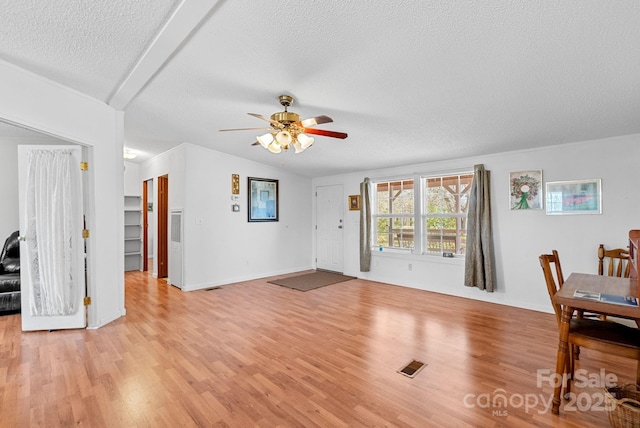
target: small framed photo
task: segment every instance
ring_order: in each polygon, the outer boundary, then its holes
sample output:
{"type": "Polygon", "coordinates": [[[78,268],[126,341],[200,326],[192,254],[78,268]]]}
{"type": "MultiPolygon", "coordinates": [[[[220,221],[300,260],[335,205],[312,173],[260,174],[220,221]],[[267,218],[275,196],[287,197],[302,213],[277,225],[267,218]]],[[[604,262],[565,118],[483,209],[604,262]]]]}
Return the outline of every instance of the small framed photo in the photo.
{"type": "Polygon", "coordinates": [[[550,182],[546,182],[546,215],[553,215],[597,214],[602,214],[601,189],[601,179],[589,179],[585,180],[581,180],[550,182]]]}
{"type": "Polygon", "coordinates": [[[347,198],[349,198],[349,210],[360,210],[361,208],[361,199],[360,195],[351,195],[347,198]]]}
{"type": "Polygon", "coordinates": [[[279,203],[278,180],[250,177],[248,179],[248,222],[267,222],[278,221],[279,213],[279,203]]]}
{"type": "Polygon", "coordinates": [[[510,172],[510,210],[519,210],[542,209],[542,170],[532,170],[528,171],[510,172]]]}
{"type": "Polygon", "coordinates": [[[240,179],[238,174],[232,174],[232,195],[236,195],[240,193],[240,185],[239,183],[240,179]]]}

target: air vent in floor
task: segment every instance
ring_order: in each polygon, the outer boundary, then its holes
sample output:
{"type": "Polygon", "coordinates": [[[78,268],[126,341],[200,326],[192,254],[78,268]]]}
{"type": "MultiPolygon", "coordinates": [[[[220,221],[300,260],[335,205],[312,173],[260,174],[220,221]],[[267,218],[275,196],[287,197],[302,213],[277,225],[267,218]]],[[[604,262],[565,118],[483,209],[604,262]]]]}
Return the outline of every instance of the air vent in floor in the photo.
{"type": "Polygon", "coordinates": [[[413,360],[407,364],[397,371],[399,373],[411,378],[415,377],[418,373],[421,370],[427,365],[421,361],[413,360]]]}

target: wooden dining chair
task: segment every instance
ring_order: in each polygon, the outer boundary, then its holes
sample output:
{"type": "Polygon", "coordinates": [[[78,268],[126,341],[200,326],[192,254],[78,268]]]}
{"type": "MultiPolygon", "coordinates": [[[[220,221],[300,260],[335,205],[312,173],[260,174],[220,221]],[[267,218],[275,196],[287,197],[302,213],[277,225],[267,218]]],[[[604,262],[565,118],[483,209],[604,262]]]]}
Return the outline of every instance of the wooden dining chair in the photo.
{"type": "Polygon", "coordinates": [[[630,271],[631,267],[629,253],[627,250],[619,248],[615,249],[606,250],[603,244],[600,244],[598,250],[598,275],[604,275],[605,269],[605,263],[607,267],[606,271],[608,276],[612,276],[628,278],[630,277],[630,271]]]}
{"type": "MultiPolygon", "coordinates": [[[[634,359],[638,362],[636,373],[636,383],[640,385],[640,329],[633,328],[619,323],[596,319],[572,317],[570,322],[568,339],[569,350],[565,363],[564,373],[569,375],[564,397],[569,398],[571,380],[575,370],[575,360],[579,347],[584,347],[613,355],[634,359]]],[[[551,300],[559,329],[561,322],[562,308],[560,304],[553,302],[553,298],[564,282],[561,266],[557,251],[553,249],[552,254],[542,254],[539,259],[544,275],[549,296],[551,300]]]]}
{"type": "MultiPolygon", "coordinates": [[[[605,275],[605,264],[606,266],[606,275],[626,278],[630,278],[631,266],[630,254],[628,250],[620,248],[606,250],[603,244],[600,244],[597,252],[598,258],[598,275],[605,275]]],[[[640,328],[640,320],[635,320],[637,328],[640,328]]]]}

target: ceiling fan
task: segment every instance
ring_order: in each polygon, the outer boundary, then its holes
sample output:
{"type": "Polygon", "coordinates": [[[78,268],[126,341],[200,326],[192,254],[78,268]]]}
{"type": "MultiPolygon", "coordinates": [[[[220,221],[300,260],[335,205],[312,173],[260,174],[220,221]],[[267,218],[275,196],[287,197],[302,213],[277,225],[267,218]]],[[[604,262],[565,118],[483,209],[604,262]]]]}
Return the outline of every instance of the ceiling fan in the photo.
{"type": "Polygon", "coordinates": [[[257,137],[257,141],[251,145],[260,145],[273,153],[280,153],[282,149],[287,150],[293,145],[296,154],[301,153],[313,144],[314,138],[306,134],[310,134],[343,139],[347,138],[347,134],[342,132],[338,132],[312,128],[317,125],[333,122],[331,118],[325,115],[313,117],[301,120],[299,115],[293,112],[288,112],[288,108],[294,101],[293,97],[286,95],[279,95],[279,103],[284,107],[284,111],[275,113],[268,118],[259,114],[247,113],[254,117],[261,119],[270,123],[270,127],[252,128],[222,129],[219,131],[262,130],[268,130],[269,132],[257,137]]]}

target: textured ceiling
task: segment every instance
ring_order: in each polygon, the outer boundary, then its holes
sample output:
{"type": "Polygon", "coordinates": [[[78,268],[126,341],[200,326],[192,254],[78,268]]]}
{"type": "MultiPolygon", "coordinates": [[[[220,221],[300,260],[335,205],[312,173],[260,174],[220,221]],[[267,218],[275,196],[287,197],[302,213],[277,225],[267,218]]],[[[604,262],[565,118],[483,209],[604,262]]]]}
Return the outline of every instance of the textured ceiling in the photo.
{"type": "Polygon", "coordinates": [[[167,20],[179,0],[0,0],[0,58],[98,99],[106,101],[124,77],[128,73],[167,20]]]}
{"type": "Polygon", "coordinates": [[[306,175],[317,176],[581,141],[640,132],[640,44],[640,3],[636,0],[605,2],[599,0],[527,1],[376,0],[360,1],[268,1],[244,0],[209,2],[195,0],[182,4],[168,0],[0,1],[0,58],[125,109],[125,146],[141,151],[141,161],[185,141],[306,175]],[[335,121],[318,127],[349,133],[347,140],[317,137],[314,146],[298,156],[291,152],[275,155],[251,144],[260,131],[218,132],[223,128],[259,127],[266,123],[245,113],[271,114],[282,109],[277,100],[278,94],[292,94],[296,100],[290,109],[305,117],[327,114],[335,121]]]}

